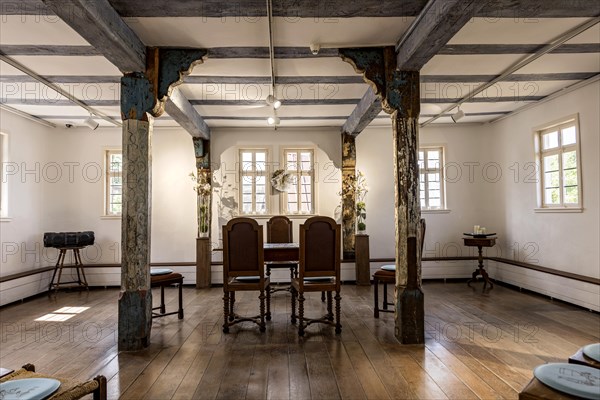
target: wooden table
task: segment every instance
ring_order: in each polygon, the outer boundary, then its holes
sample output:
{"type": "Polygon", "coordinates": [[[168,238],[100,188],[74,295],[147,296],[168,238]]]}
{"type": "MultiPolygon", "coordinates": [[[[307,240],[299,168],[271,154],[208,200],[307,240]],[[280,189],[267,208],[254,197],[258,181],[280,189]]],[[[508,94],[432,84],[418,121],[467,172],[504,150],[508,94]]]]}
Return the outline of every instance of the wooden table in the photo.
{"type": "Polygon", "coordinates": [[[293,261],[299,261],[299,247],[298,243],[264,243],[264,262],[270,261],[271,262],[278,261],[282,262],[293,261]]]}
{"type": "Polygon", "coordinates": [[[484,283],[483,289],[485,289],[488,283],[490,284],[490,289],[493,288],[493,284],[489,278],[487,271],[484,270],[483,260],[482,247],[492,247],[495,245],[496,237],[485,237],[481,238],[475,237],[463,237],[465,247],[466,246],[476,246],[478,249],[478,268],[472,273],[472,278],[467,281],[467,283],[470,287],[470,283],[477,280],[477,276],[480,275],[483,277],[484,283]]]}

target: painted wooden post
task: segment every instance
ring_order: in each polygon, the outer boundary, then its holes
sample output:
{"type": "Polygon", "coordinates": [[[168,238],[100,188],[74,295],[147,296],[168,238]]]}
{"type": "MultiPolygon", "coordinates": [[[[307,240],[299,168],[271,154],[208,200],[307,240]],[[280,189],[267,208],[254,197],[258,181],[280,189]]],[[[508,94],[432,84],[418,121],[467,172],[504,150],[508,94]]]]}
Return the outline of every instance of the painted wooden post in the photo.
{"type": "Polygon", "coordinates": [[[149,346],[152,320],[152,299],[150,274],[151,200],[151,145],[153,116],[159,116],[164,110],[164,105],[172,91],[173,87],[182,82],[183,75],[189,74],[194,64],[200,63],[207,50],[197,49],[163,49],[153,48],[146,51],[146,71],[126,74],[121,80],[121,111],[123,122],[123,186],[121,288],[119,299],[119,308],[118,347],[119,351],[134,351],[149,346]]]}
{"type": "Polygon", "coordinates": [[[199,237],[197,238],[196,279],[196,288],[205,288],[211,286],[211,240],[212,204],[212,174],[210,162],[210,141],[195,137],[194,136],[193,141],[196,160],[196,165],[198,181],[211,185],[210,194],[207,199],[204,199],[203,209],[198,208],[198,212],[205,212],[204,220],[206,225],[199,228],[199,237]],[[200,233],[201,230],[207,230],[205,236],[200,233]]]}
{"type": "Polygon", "coordinates": [[[355,168],[356,164],[356,157],[355,136],[346,133],[342,133],[342,190],[341,194],[342,200],[342,218],[343,240],[343,255],[344,259],[355,259],[355,235],[356,213],[356,172],[355,168]]]}
{"type": "Polygon", "coordinates": [[[149,345],[152,320],[152,295],[150,285],[151,190],[151,143],[153,118],[148,112],[153,105],[149,80],[141,72],[123,76],[121,86],[121,105],[123,121],[122,140],[123,164],[123,182],[122,235],[121,288],[119,303],[118,347],[120,351],[139,350],[149,345]]]}
{"type": "Polygon", "coordinates": [[[418,157],[418,119],[420,110],[419,75],[417,71],[396,71],[397,58],[393,47],[340,49],[340,55],[346,61],[350,62],[371,86],[375,94],[381,98],[383,110],[392,116],[394,147],[396,246],[395,334],[402,344],[415,344],[424,343],[424,300],[421,288],[421,256],[419,252],[417,229],[420,218],[418,157]]]}

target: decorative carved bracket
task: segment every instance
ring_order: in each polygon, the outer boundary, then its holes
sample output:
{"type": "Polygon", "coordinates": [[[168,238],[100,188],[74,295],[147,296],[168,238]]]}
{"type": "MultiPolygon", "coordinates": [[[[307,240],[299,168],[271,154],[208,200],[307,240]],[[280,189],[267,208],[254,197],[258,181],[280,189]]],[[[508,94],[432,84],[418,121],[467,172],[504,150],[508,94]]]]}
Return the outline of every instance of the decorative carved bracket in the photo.
{"type": "Polygon", "coordinates": [[[190,74],[194,66],[202,62],[207,53],[206,49],[182,49],[160,48],[147,48],[147,56],[146,69],[145,73],[136,72],[127,74],[121,79],[122,86],[121,91],[121,111],[123,119],[130,119],[147,120],[146,112],[157,118],[164,113],[165,105],[174,88],[183,82],[183,77],[190,74]]]}
{"type": "Polygon", "coordinates": [[[359,48],[343,48],[339,50],[340,55],[343,60],[353,65],[355,71],[363,75],[363,79],[372,87],[376,95],[381,98],[383,110],[391,114],[397,110],[402,116],[418,116],[420,109],[420,103],[414,104],[414,95],[419,93],[418,80],[413,79],[413,75],[419,72],[397,70],[397,57],[393,46],[385,47],[359,48]]]}

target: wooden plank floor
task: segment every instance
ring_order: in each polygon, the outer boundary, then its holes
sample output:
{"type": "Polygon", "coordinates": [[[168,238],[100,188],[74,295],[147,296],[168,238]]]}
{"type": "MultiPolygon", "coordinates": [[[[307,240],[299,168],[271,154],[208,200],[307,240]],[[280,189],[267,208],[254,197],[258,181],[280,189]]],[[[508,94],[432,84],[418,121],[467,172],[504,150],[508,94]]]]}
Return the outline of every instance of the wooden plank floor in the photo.
{"type": "MultiPolygon", "coordinates": [[[[342,289],[342,335],[335,335],[330,326],[310,325],[304,338],[299,338],[295,326],[289,324],[290,296],[286,291],[274,294],[272,305],[273,319],[263,335],[250,323],[234,326],[228,335],[222,333],[222,288],[200,289],[184,288],[185,320],[178,320],[175,315],[153,320],[151,345],[142,352],[119,354],[116,348],[118,289],[98,289],[87,292],[61,292],[51,297],[44,296],[0,309],[1,336],[0,366],[14,369],[26,363],[34,363],[40,372],[82,380],[101,374],[108,378],[108,398],[139,399],[360,399],[501,399],[514,399],[530,379],[535,366],[548,362],[563,362],[585,344],[600,341],[600,318],[598,314],[539,296],[522,293],[499,285],[486,294],[463,283],[424,282],[425,300],[426,346],[401,346],[395,341],[393,314],[382,314],[379,320],[372,317],[372,288],[346,285],[342,289]],[[54,312],[65,321],[35,321],[40,317],[54,312]],[[88,307],[77,310],[62,307],[88,307]]],[[[238,294],[236,304],[240,313],[255,314],[258,308],[257,294],[250,293],[238,294]]],[[[316,294],[306,299],[307,316],[324,314],[324,305],[316,294]]],[[[166,290],[169,309],[176,309],[176,288],[166,290]]]]}

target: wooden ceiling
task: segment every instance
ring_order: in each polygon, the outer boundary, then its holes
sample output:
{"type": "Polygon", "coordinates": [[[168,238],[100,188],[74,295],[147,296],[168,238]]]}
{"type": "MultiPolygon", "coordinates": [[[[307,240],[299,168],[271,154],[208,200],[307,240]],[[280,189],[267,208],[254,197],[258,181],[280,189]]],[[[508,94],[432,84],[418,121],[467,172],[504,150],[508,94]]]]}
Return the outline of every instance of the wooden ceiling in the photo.
{"type": "MultiPolygon", "coordinates": [[[[465,24],[453,27],[443,6],[425,16],[438,19],[434,29],[418,43],[419,48],[434,46],[436,52],[421,68],[421,124],[453,123],[450,117],[459,102],[466,116],[457,123],[483,123],[493,121],[572,86],[595,80],[600,72],[600,3],[596,1],[496,0],[480,4],[465,24]],[[549,45],[586,23],[592,25],[540,56],[549,45]],[[516,67],[520,67],[497,82],[497,77],[516,67]],[[489,88],[475,95],[471,93],[491,82],[489,88]]],[[[390,1],[370,0],[351,2],[340,0],[273,0],[273,26],[275,53],[275,92],[284,103],[277,113],[283,127],[342,127],[370,87],[338,55],[338,48],[395,45],[406,35],[414,21],[417,27],[427,19],[420,15],[428,2],[423,0],[390,1]],[[318,55],[313,55],[308,47],[316,42],[322,47],[318,55]]],[[[209,127],[266,127],[266,118],[274,112],[264,101],[270,90],[269,34],[266,1],[257,1],[111,0],[96,2],[111,7],[145,46],[195,47],[208,49],[208,55],[180,87],[180,91],[209,127]]],[[[76,7],[58,17],[46,6],[53,0],[1,1],[0,53],[40,75],[98,111],[119,121],[120,69],[108,60],[94,37],[86,39],[74,30],[72,22],[82,16],[76,7]]],[[[81,124],[89,112],[5,62],[0,62],[0,101],[5,105],[64,127],[66,123],[81,124]]],[[[179,126],[178,119],[164,116],[155,121],[156,126],[179,126]]],[[[390,125],[390,118],[381,111],[370,123],[374,125],[390,125]]],[[[474,0],[449,0],[438,4],[455,3],[465,7],[473,7],[474,0]]],[[[98,119],[102,126],[110,126],[109,122],[98,119]]]]}

